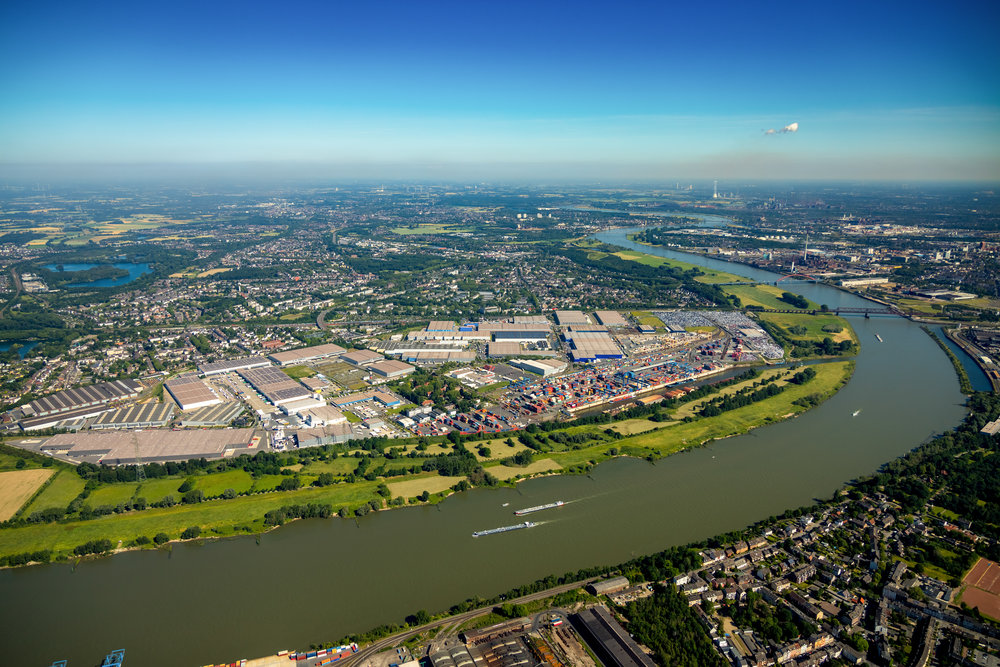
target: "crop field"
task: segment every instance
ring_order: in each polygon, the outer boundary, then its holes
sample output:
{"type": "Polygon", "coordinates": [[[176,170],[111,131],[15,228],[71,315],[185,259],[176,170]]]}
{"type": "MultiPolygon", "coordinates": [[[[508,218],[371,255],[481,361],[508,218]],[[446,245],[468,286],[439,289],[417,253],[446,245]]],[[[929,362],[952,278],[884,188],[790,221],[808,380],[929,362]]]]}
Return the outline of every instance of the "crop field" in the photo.
{"type": "Polygon", "coordinates": [[[5,521],[14,516],[17,512],[31,497],[38,489],[54,472],[50,469],[34,469],[32,470],[20,470],[0,472],[0,521],[5,521]]]}
{"type": "Polygon", "coordinates": [[[83,491],[86,482],[71,470],[59,470],[56,476],[35,500],[30,504],[25,513],[29,515],[34,512],[52,508],[65,509],[71,501],[83,491]]]}
{"type": "Polygon", "coordinates": [[[819,342],[828,337],[837,342],[848,340],[857,341],[852,328],[845,319],[832,314],[820,313],[815,315],[805,314],[759,313],[760,319],[779,326],[788,331],[788,335],[793,338],[819,342]],[[794,334],[787,330],[796,326],[801,326],[807,330],[805,334],[794,334]],[[841,331],[837,333],[823,331],[823,326],[830,327],[840,327],[841,331]]]}
{"type": "Polygon", "coordinates": [[[117,237],[135,231],[146,231],[172,225],[183,225],[194,221],[171,218],[154,214],[137,214],[113,220],[87,222],[81,225],[72,224],[72,230],[67,230],[68,225],[59,224],[39,226],[27,226],[15,223],[3,226],[0,232],[27,231],[43,234],[45,238],[40,238],[29,241],[26,245],[32,246],[53,245],[80,246],[88,244],[92,240],[96,242],[117,237]]]}

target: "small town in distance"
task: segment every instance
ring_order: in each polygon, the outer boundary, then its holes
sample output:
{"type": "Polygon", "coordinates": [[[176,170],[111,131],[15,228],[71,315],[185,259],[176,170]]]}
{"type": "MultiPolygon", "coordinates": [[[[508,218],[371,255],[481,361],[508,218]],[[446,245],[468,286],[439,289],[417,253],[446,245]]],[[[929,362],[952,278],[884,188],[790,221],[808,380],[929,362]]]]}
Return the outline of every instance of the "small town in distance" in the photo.
{"type": "MultiPolygon", "coordinates": [[[[569,190],[558,195],[498,188],[376,187],[247,196],[241,201],[175,195],[170,216],[128,217],[147,195],[69,205],[76,193],[4,192],[9,228],[0,239],[5,275],[1,478],[5,495],[0,556],[5,567],[68,563],[242,535],[248,542],[293,520],[364,523],[367,514],[445,501],[456,493],[512,487],[530,477],[588,474],[604,461],[624,457],[650,461],[818,410],[849,381],[861,349],[902,344],[869,322],[904,317],[925,328],[952,359],[975,406],[957,434],[925,445],[944,475],[930,476],[923,460],[853,481],[833,498],[724,536],[568,576],[553,563],[553,581],[488,600],[390,618],[378,632],[354,627],[269,656],[224,663],[433,667],[671,664],[689,655],[691,664],[995,664],[998,653],[997,535],[993,499],[969,503],[970,479],[988,480],[1000,406],[993,397],[1000,302],[990,286],[997,245],[962,240],[966,228],[985,238],[981,216],[955,216],[951,227],[919,226],[905,207],[874,213],[855,192],[796,198],[714,190],[569,190]],[[865,300],[863,306],[813,300],[799,293],[814,286],[865,300]],[[618,247],[604,234],[629,228],[618,247]]],[[[557,497],[502,508],[505,519],[486,518],[463,534],[478,543],[525,538],[548,530],[578,499],[557,497]]],[[[876,417],[853,405],[838,418],[846,422],[876,417]]]]}

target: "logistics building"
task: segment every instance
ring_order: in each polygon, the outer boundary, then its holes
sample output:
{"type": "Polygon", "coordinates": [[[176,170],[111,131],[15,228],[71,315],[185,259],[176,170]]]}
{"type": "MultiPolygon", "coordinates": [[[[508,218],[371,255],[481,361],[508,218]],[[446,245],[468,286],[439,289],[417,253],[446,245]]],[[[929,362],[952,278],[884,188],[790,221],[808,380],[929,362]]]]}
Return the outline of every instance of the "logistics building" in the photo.
{"type": "Polygon", "coordinates": [[[591,323],[586,314],[580,311],[557,310],[555,313],[555,317],[558,324],[563,326],[572,325],[586,325],[591,323]]]}
{"type": "Polygon", "coordinates": [[[300,384],[292,379],[279,369],[271,367],[238,371],[239,375],[270,402],[276,406],[312,397],[312,393],[300,384]]]}
{"type": "Polygon", "coordinates": [[[621,350],[608,333],[604,332],[567,331],[564,336],[571,343],[572,347],[570,354],[574,362],[588,363],[603,359],[620,359],[625,358],[621,350]]]}
{"type": "Polygon", "coordinates": [[[142,389],[142,385],[138,382],[131,380],[117,380],[77,388],[69,389],[32,401],[20,408],[25,417],[44,417],[104,405],[113,401],[137,398],[142,389]]]}
{"type": "Polygon", "coordinates": [[[342,355],[346,350],[338,345],[332,344],[323,344],[282,352],[280,352],[269,355],[269,359],[282,366],[305,363],[306,362],[342,355]]]}
{"type": "Polygon", "coordinates": [[[357,437],[350,424],[344,423],[314,428],[300,429],[295,432],[296,443],[299,448],[325,445],[330,444],[341,444],[357,437]]]}
{"type": "Polygon", "coordinates": [[[214,430],[181,430],[120,431],[114,432],[60,434],[50,438],[39,447],[42,452],[52,455],[60,455],[75,463],[87,462],[108,465],[128,465],[137,463],[137,451],[143,463],[175,461],[183,461],[194,458],[221,459],[245,453],[254,454],[258,449],[262,437],[252,429],[218,429],[214,430]]]}
{"type": "Polygon", "coordinates": [[[331,425],[347,423],[347,419],[341,411],[333,406],[327,405],[306,409],[298,413],[298,417],[309,427],[319,427],[331,425]]]}
{"type": "Polygon", "coordinates": [[[203,364],[198,366],[199,371],[202,375],[207,376],[246,369],[270,366],[271,364],[266,358],[259,356],[235,359],[203,364]]]}
{"type": "Polygon", "coordinates": [[[215,427],[226,426],[233,422],[243,411],[243,405],[237,402],[231,402],[200,408],[183,418],[179,424],[183,427],[215,427]]]}
{"type": "Polygon", "coordinates": [[[216,405],[222,402],[210,388],[197,376],[189,375],[168,380],[164,386],[182,411],[192,410],[208,406],[216,405]]]}
{"type": "Polygon", "coordinates": [[[174,408],[172,404],[146,403],[148,404],[135,405],[102,414],[91,425],[91,429],[98,430],[115,429],[150,428],[164,427],[171,420],[174,408]]]}
{"type": "Polygon", "coordinates": [[[384,360],[383,355],[373,351],[367,350],[356,350],[342,354],[339,359],[356,366],[363,366],[384,360]]]}
{"type": "Polygon", "coordinates": [[[385,360],[377,363],[374,363],[367,367],[371,372],[373,376],[378,376],[385,380],[391,380],[400,378],[415,372],[415,367],[402,361],[394,360],[385,360]]]}
{"type": "Polygon", "coordinates": [[[511,366],[547,377],[563,371],[567,368],[567,364],[561,361],[554,360],[513,359],[510,363],[511,366]]]}
{"type": "Polygon", "coordinates": [[[615,311],[596,311],[595,314],[596,319],[603,325],[609,327],[628,327],[629,323],[625,320],[619,312],[615,311]]]}

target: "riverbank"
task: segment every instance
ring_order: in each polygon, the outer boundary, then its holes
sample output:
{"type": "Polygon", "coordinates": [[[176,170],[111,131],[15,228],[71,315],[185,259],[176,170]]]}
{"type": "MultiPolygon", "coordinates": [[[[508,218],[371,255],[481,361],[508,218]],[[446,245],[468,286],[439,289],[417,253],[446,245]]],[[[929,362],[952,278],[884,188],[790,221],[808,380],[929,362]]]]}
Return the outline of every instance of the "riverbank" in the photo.
{"type": "Polygon", "coordinates": [[[940,349],[944,352],[951,362],[959,379],[960,389],[964,394],[968,395],[972,393],[973,389],[968,375],[961,363],[954,353],[940,339],[934,332],[927,327],[922,325],[921,328],[926,333],[937,343],[940,349]]]}
{"type": "Polygon", "coordinates": [[[980,369],[988,380],[994,392],[1000,391],[1000,378],[993,374],[997,369],[989,367],[983,362],[982,356],[982,352],[976,349],[969,343],[957,335],[954,330],[943,328],[942,330],[947,337],[951,341],[966,353],[980,369]]]}
{"type": "MultiPolygon", "coordinates": [[[[378,487],[387,480],[378,479],[289,491],[242,496],[111,515],[88,520],[37,524],[3,529],[0,557],[4,557],[50,550],[54,559],[67,560],[77,546],[98,540],[110,540],[115,552],[156,549],[151,538],[162,533],[173,541],[188,528],[197,527],[201,530],[200,540],[266,533],[278,526],[265,524],[264,515],[294,505],[329,505],[333,512],[345,507],[352,518],[355,510],[377,499],[383,511],[393,508],[378,494],[378,487]]],[[[637,434],[603,441],[594,446],[546,452],[538,457],[552,460],[560,468],[527,472],[513,480],[514,484],[541,476],[587,474],[598,464],[619,457],[631,457],[653,461],[724,438],[729,438],[797,415],[829,398],[848,382],[854,368],[853,362],[830,362],[811,366],[817,369],[816,377],[801,385],[790,384],[777,396],[715,416],[689,420],[647,421],[650,427],[637,434]]],[[[569,435],[604,433],[611,424],[569,425],[561,431],[569,435]]],[[[449,485],[447,489],[433,495],[430,502],[439,502],[456,492],[449,485]]],[[[485,471],[503,465],[498,459],[485,465],[485,471]]],[[[395,483],[423,476],[393,478],[395,483]]],[[[422,504],[412,497],[407,499],[409,506],[422,504]]],[[[436,481],[441,476],[425,475],[436,481]]]]}

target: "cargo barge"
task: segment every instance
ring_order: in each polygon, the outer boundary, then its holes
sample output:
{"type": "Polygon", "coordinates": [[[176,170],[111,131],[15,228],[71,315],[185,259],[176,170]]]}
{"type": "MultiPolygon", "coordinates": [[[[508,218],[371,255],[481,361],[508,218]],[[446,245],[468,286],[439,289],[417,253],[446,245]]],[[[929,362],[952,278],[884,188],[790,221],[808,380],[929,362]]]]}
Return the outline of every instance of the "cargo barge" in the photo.
{"type": "Polygon", "coordinates": [[[536,512],[564,506],[565,502],[560,500],[555,502],[537,506],[516,510],[513,514],[520,516],[536,512]]]}
{"type": "Polygon", "coordinates": [[[477,531],[472,534],[473,537],[478,537],[507,532],[522,529],[534,527],[538,524],[526,521],[522,523],[509,526],[495,528],[481,531],[477,531]]]}

